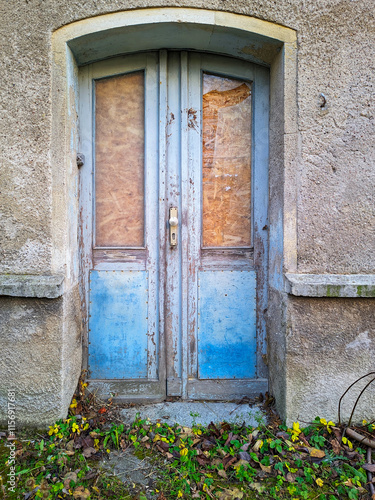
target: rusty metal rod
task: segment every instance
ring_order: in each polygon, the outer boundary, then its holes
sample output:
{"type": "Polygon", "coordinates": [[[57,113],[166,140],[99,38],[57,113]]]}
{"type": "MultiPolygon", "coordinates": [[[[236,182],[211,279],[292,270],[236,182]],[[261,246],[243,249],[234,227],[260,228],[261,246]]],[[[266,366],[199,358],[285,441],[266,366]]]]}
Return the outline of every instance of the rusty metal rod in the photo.
{"type": "Polygon", "coordinates": [[[355,403],[350,416],[348,424],[348,428],[351,424],[352,418],[353,418],[354,412],[359,401],[362,395],[371,383],[375,381],[375,377],[374,377],[367,383],[358,396],[355,403]]]}
{"type": "Polygon", "coordinates": [[[371,448],[375,449],[375,440],[370,439],[363,436],[357,432],[349,428],[346,428],[346,434],[361,443],[371,448]]]}
{"type": "MultiPolygon", "coordinates": [[[[373,497],[375,494],[375,489],[374,485],[372,481],[373,476],[371,472],[369,471],[367,471],[367,475],[369,484],[370,494],[373,497]]],[[[371,457],[372,451],[371,447],[368,447],[367,452],[366,458],[367,460],[367,464],[371,465],[372,463],[371,457]]]]}
{"type": "Polygon", "coordinates": [[[374,371],[367,373],[368,374],[362,376],[350,385],[342,395],[339,400],[338,409],[338,415],[339,425],[341,425],[341,404],[342,400],[349,390],[356,384],[361,380],[366,377],[371,375],[375,375],[375,371],[374,371]]]}

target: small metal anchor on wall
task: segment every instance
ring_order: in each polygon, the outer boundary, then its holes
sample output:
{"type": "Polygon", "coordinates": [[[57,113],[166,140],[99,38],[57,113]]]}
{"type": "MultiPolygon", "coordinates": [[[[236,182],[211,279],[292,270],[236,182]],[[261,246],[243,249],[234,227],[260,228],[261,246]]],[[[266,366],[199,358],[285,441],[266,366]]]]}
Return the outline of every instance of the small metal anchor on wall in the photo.
{"type": "Polygon", "coordinates": [[[320,101],[321,99],[320,106],[321,110],[324,111],[327,109],[327,99],[324,93],[320,93],[320,101]]]}
{"type": "Polygon", "coordinates": [[[76,160],[78,169],[84,165],[85,160],[85,156],[81,153],[77,153],[76,160]]]}

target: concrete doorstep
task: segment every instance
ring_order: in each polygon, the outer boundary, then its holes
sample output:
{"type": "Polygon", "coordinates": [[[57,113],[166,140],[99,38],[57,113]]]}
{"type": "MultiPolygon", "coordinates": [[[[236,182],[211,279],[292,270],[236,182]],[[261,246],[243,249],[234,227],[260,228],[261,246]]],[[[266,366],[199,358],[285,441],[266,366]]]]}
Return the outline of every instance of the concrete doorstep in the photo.
{"type": "Polygon", "coordinates": [[[257,426],[260,418],[264,423],[267,417],[260,405],[238,404],[234,402],[229,403],[225,402],[209,402],[185,401],[183,402],[165,402],[153,404],[147,404],[131,408],[121,410],[121,416],[125,424],[130,423],[135,419],[138,413],[142,419],[148,419],[152,422],[165,422],[171,425],[176,423],[188,427],[199,424],[206,426],[212,422],[216,424],[225,421],[231,423],[242,424],[244,421],[247,426],[257,426]]]}
{"type": "MultiPolygon", "coordinates": [[[[258,426],[260,421],[266,422],[267,416],[261,408],[261,403],[256,405],[221,402],[209,402],[186,401],[182,402],[167,402],[152,404],[146,404],[120,410],[120,416],[125,424],[131,424],[139,413],[140,419],[147,419],[154,423],[159,421],[171,425],[178,424],[184,427],[190,427],[200,424],[206,426],[212,422],[218,424],[223,421],[240,425],[244,423],[248,426],[258,426]]],[[[110,456],[101,462],[101,466],[109,470],[132,488],[142,486],[145,490],[145,495],[147,499],[155,498],[150,493],[155,486],[157,479],[157,469],[147,457],[137,458],[134,449],[129,448],[123,451],[112,452],[110,456]]]]}

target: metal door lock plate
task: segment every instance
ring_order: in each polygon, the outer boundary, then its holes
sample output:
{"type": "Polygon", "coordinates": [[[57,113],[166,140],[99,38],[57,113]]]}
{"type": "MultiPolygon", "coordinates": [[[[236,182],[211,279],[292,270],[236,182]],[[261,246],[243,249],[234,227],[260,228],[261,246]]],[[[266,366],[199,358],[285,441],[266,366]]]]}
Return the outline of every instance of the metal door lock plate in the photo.
{"type": "Polygon", "coordinates": [[[170,246],[172,247],[177,246],[178,221],[178,209],[175,207],[171,207],[169,210],[169,232],[170,246]]]}

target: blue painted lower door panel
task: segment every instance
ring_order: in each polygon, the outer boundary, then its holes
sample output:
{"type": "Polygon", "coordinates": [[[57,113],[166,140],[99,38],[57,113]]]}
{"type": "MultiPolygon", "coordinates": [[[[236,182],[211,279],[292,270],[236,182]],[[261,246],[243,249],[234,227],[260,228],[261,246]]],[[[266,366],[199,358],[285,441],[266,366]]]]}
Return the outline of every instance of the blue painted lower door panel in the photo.
{"type": "Polygon", "coordinates": [[[147,283],[148,277],[147,271],[90,271],[90,293],[89,368],[91,379],[138,379],[147,377],[148,289],[147,283]]]}
{"type": "Polygon", "coordinates": [[[255,271],[215,271],[199,271],[198,284],[198,379],[239,379],[254,378],[256,374],[256,276],[255,271]]]}

